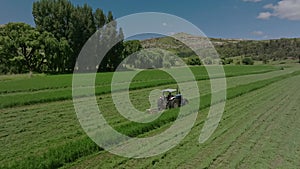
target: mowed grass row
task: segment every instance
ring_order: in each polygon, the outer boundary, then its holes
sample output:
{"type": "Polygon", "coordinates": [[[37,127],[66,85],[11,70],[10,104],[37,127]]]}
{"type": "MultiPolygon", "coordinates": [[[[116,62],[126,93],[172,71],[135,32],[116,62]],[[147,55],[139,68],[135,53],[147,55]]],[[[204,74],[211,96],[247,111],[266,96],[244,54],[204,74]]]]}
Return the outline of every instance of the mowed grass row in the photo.
{"type": "MultiPolygon", "coordinates": [[[[42,90],[52,89],[67,88],[72,88],[72,74],[67,74],[65,75],[35,75],[31,78],[27,76],[29,75],[0,76],[0,93],[27,92],[42,90]]],[[[239,75],[262,73],[277,70],[282,69],[282,67],[265,65],[266,66],[224,66],[224,69],[228,77],[239,75]]],[[[146,70],[148,71],[143,71],[143,75],[138,77],[134,79],[133,83],[136,82],[144,82],[164,80],[171,80],[171,78],[168,74],[164,73],[160,70],[146,70]]],[[[101,86],[110,85],[112,77],[114,73],[110,72],[108,73],[97,73],[96,84],[101,86]]],[[[205,67],[201,66],[195,67],[189,67],[194,74],[196,79],[199,80],[207,79],[208,77],[205,67]]],[[[124,77],[127,74],[131,74],[131,71],[127,72],[124,72],[124,77]]],[[[179,72],[184,68],[174,68],[179,72]]]]}
{"type": "MultiPolygon", "coordinates": [[[[298,69],[293,69],[288,71],[272,72],[260,74],[252,75],[248,75],[235,77],[227,78],[227,87],[231,90],[236,90],[235,87],[240,86],[251,84],[255,84],[249,88],[250,89],[255,89],[256,85],[255,82],[269,79],[274,78],[273,81],[283,78],[279,76],[291,73],[298,69]]],[[[114,108],[115,104],[112,100],[111,95],[102,95],[98,101],[98,106],[99,104],[100,109],[105,116],[108,121],[112,124],[118,124],[122,127],[122,122],[128,121],[120,115],[114,108]]],[[[131,91],[129,94],[133,105],[135,108],[142,112],[149,108],[150,108],[149,97],[151,91],[158,89],[157,87],[152,87],[154,88],[149,88],[131,91]]],[[[210,80],[198,81],[199,92],[201,96],[208,95],[210,92],[210,80]]],[[[178,85],[168,85],[160,86],[159,85],[159,89],[170,88],[176,88],[178,85]]],[[[202,99],[201,102],[203,101],[203,104],[209,105],[210,99],[202,99]]],[[[229,93],[227,97],[232,97],[229,93]]],[[[196,89],[187,89],[193,91],[196,89]]],[[[270,81],[265,81],[268,82],[270,81]]]]}
{"type": "MultiPolygon", "coordinates": [[[[46,109],[40,108],[42,109],[37,112],[41,112],[49,109],[51,110],[54,108],[51,108],[52,106],[49,108],[44,108],[46,109]]],[[[48,113],[50,114],[54,114],[58,111],[54,109],[54,112],[48,113]]],[[[20,133],[22,133],[26,131],[26,130],[20,129],[20,133]]],[[[63,114],[66,110],[64,109],[60,110],[62,112],[63,114]]],[[[9,113],[10,116],[13,117],[17,117],[17,115],[15,116],[9,113]]],[[[67,110],[69,111],[71,109],[72,111],[72,107],[73,106],[68,106],[71,107],[69,110],[68,108],[67,110]]],[[[18,125],[18,127],[22,128],[23,125],[18,125]]],[[[64,103],[62,103],[62,106],[66,107],[64,103]]],[[[25,119],[26,119],[26,115],[25,118],[24,116],[20,116],[22,117],[25,119]]],[[[33,111],[31,115],[36,113],[34,112],[33,111]]],[[[20,120],[20,122],[25,122],[22,120],[20,120]]],[[[32,123],[32,121],[27,122],[30,123],[32,123]]],[[[47,119],[46,117],[48,116],[43,117],[46,119],[47,119]]],[[[58,106],[54,106],[52,107],[56,107],[58,106]]],[[[29,129],[27,130],[29,131],[31,130],[29,129]]],[[[110,107],[109,105],[108,107],[110,107]]],[[[54,117],[53,119],[55,119],[54,117]]]]}
{"type": "MultiPolygon", "coordinates": [[[[11,125],[1,127],[3,132],[9,129],[15,134],[8,133],[6,136],[1,137],[1,141],[6,141],[3,143],[8,145],[6,151],[13,151],[9,148],[16,146],[16,147],[24,146],[23,153],[18,155],[18,148],[15,149],[15,152],[9,152],[10,156],[6,154],[2,154],[3,163],[2,164],[7,166],[18,167],[24,166],[28,168],[48,168],[61,166],[67,163],[75,160],[83,156],[90,154],[99,150],[97,146],[82,134],[82,131],[76,119],[75,114],[71,107],[73,105],[64,106],[65,102],[58,102],[58,103],[42,104],[46,107],[41,108],[35,113],[31,113],[30,106],[27,106],[28,110],[27,112],[24,108],[14,108],[16,115],[11,117],[12,113],[7,109],[8,111],[1,113],[6,115],[5,121],[11,121],[11,125]],[[13,121],[19,116],[21,117],[25,114],[37,116],[36,113],[40,113],[41,114],[40,118],[30,122],[30,121],[24,122],[24,119],[31,119],[30,117],[25,117],[23,119],[18,119],[20,122],[25,124],[17,126],[20,130],[11,127],[15,126],[13,121]],[[27,130],[23,130],[24,126],[29,125],[26,123],[33,124],[31,129],[30,126],[27,130]],[[47,112],[48,116],[42,116],[43,111],[47,112]],[[33,142],[32,137],[37,134],[37,138],[33,142]],[[51,133],[52,131],[57,133],[63,132],[63,135],[51,133]],[[52,125],[51,132],[47,132],[50,126],[52,125]],[[39,140],[38,135],[45,136],[39,140]],[[40,155],[30,155],[33,154],[39,154],[40,151],[40,155]],[[17,112],[21,110],[21,114],[17,112]],[[63,122],[59,121],[61,120],[66,120],[63,122]],[[22,140],[17,139],[22,137],[22,140]],[[44,125],[46,127],[39,127],[44,125]],[[57,113],[61,111],[63,113],[57,113]],[[17,135],[18,137],[14,140],[17,135]]],[[[170,112],[163,115],[159,120],[154,123],[143,126],[139,126],[144,129],[129,126],[129,130],[125,131],[125,133],[133,132],[133,135],[140,135],[167,124],[173,120],[174,120],[174,113],[170,112]]],[[[266,80],[251,84],[240,86],[228,92],[231,93],[231,98],[265,86],[274,82],[290,76],[284,75],[284,76],[266,80]]],[[[124,124],[124,125],[128,126],[128,122],[124,124]]],[[[203,108],[208,105],[203,105],[203,108]]]]}
{"type": "MultiPolygon", "coordinates": [[[[65,100],[72,99],[72,75],[58,75],[56,76],[38,76],[31,79],[19,79],[14,80],[0,81],[0,93],[2,93],[0,96],[0,108],[19,106],[40,103],[55,101],[60,101],[65,100]]],[[[176,84],[175,80],[168,74],[160,70],[147,70],[140,73],[134,78],[130,85],[131,90],[153,87],[170,84],[176,84]]],[[[231,77],[244,75],[249,74],[253,74],[264,73],[272,71],[278,71],[282,68],[278,67],[272,66],[224,66],[226,77],[231,77]]],[[[111,79],[114,73],[97,73],[96,83],[95,94],[98,95],[110,93],[111,89],[111,79]]],[[[192,72],[195,74],[196,80],[203,80],[208,79],[208,76],[205,67],[191,67],[192,72]]],[[[179,68],[172,70],[180,74],[180,70],[183,68],[179,68]]],[[[125,77],[131,72],[123,72],[125,77]]],[[[84,82],[85,75],[83,75],[82,79],[84,82]]],[[[121,84],[119,85],[121,88],[125,85],[121,84]]],[[[124,78],[125,83],[128,79],[124,78]]]]}
{"type": "MultiPolygon", "coordinates": [[[[110,124],[122,126],[123,122],[124,122],[128,121],[124,118],[122,118],[114,107],[115,106],[110,95],[102,95],[98,97],[98,102],[100,109],[105,116],[108,121],[110,122],[110,124]]],[[[282,75],[287,74],[287,72],[283,71],[279,71],[281,72],[272,72],[261,74],[252,75],[248,75],[236,77],[232,77],[227,79],[228,87],[231,88],[241,85],[243,85],[261,80],[263,80],[271,78],[282,75]]],[[[150,92],[153,90],[158,89],[158,87],[150,87],[152,88],[148,88],[136,90],[131,91],[130,94],[131,101],[135,107],[136,108],[141,111],[145,111],[146,109],[150,108],[149,97],[150,92]]],[[[205,81],[199,81],[198,84],[200,90],[200,94],[202,95],[206,95],[210,93],[210,84],[208,80],[203,80],[205,81]]],[[[167,85],[159,86],[159,89],[170,88],[175,88],[178,86],[174,84],[175,85],[169,84],[171,85],[167,85]]]]}
{"type": "MultiPolygon", "coordinates": [[[[22,129],[20,129],[20,131],[18,132],[23,133],[31,130],[33,129],[25,129],[21,128],[24,126],[24,124],[22,125],[17,126],[22,129]]],[[[48,114],[53,114],[53,115],[57,113],[59,111],[55,110],[52,112],[48,114]]],[[[55,115],[52,119],[61,118],[61,116],[64,116],[60,114],[57,118],[55,115]]],[[[44,108],[47,110],[50,109],[52,110],[53,109],[52,106],[48,108],[44,108]]],[[[48,116],[46,116],[43,119],[43,121],[47,122],[45,121],[48,121],[44,119],[47,119],[48,116]]],[[[59,110],[63,112],[60,113],[63,113],[67,110],[62,109],[64,110],[59,110]]],[[[72,138],[72,136],[65,136],[66,138],[70,138],[68,137],[72,138]]],[[[31,123],[35,124],[34,122],[30,121],[27,123],[31,123]]],[[[23,135],[20,140],[18,141],[22,141],[23,139],[23,135]]],[[[20,122],[24,122],[26,124],[21,118],[20,121],[20,122]]],[[[45,110],[41,109],[43,110],[38,111],[40,112],[45,111],[45,110]]],[[[64,102],[62,106],[67,107],[64,104],[64,102]]],[[[32,112],[32,114],[35,114],[35,112],[32,112]]],[[[16,117],[18,116],[13,116],[12,114],[12,117],[16,117]]],[[[55,127],[58,127],[59,126],[60,129],[60,125],[59,125],[55,127]]],[[[42,131],[42,133],[45,133],[45,131],[42,131]]],[[[26,119],[26,116],[23,118],[26,119]]],[[[54,105],[53,107],[55,107],[54,105]]],[[[50,140],[49,142],[51,142],[50,140]]]]}
{"type": "MultiPolygon", "coordinates": [[[[154,157],[142,159],[132,159],[121,157],[105,152],[100,152],[83,158],[72,164],[67,165],[63,168],[159,168],[298,168],[300,159],[298,155],[300,151],[300,144],[299,146],[300,136],[299,129],[300,125],[297,121],[300,117],[299,113],[300,109],[299,105],[300,97],[295,91],[299,91],[300,76],[295,76],[279,81],[265,87],[227,101],[225,112],[218,128],[210,139],[204,144],[199,144],[198,140],[208,109],[203,109],[197,119],[196,124],[190,133],[178,146],[163,154],[154,157]]],[[[159,133],[159,129],[152,132],[151,135],[159,133]]]]}

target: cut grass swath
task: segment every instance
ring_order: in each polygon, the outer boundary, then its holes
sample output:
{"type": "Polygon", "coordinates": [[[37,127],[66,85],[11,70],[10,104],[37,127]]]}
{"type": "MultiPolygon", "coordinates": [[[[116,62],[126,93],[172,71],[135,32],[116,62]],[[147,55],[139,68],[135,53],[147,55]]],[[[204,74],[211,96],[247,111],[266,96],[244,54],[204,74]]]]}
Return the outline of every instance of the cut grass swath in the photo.
{"type": "MultiPolygon", "coordinates": [[[[12,164],[8,166],[2,166],[5,168],[46,168],[59,167],[64,165],[64,164],[72,162],[79,158],[93,153],[101,150],[96,144],[92,142],[89,138],[86,137],[81,140],[76,141],[51,149],[43,154],[42,156],[31,156],[21,161],[16,161],[12,164]]],[[[135,123],[128,122],[122,132],[130,134],[133,136],[137,136],[153,130],[156,128],[162,127],[162,125],[167,125],[171,122],[176,118],[176,114],[172,112],[177,110],[172,110],[167,112],[157,120],[151,123],[142,124],[142,129],[135,128],[135,123]]],[[[252,91],[262,88],[271,84],[278,81],[288,78],[299,75],[300,71],[292,73],[273,78],[252,83],[246,85],[242,85],[237,87],[228,89],[228,99],[232,99],[252,91]]],[[[210,106],[210,95],[206,95],[201,97],[201,110],[210,106]]]]}
{"type": "MultiPolygon", "coordinates": [[[[6,81],[0,83],[0,108],[15,107],[15,106],[30,105],[38,103],[43,103],[55,101],[72,100],[72,75],[58,75],[56,76],[38,76],[31,79],[21,79],[6,81]]],[[[171,84],[177,84],[172,77],[166,73],[160,70],[148,70],[146,71],[142,71],[138,76],[134,78],[130,85],[130,90],[135,90],[171,84]]],[[[268,66],[236,66],[225,66],[226,77],[231,77],[249,74],[263,73],[278,70],[280,69],[278,67],[268,66]]],[[[106,94],[111,92],[111,88],[110,84],[113,73],[102,73],[98,74],[97,73],[95,94],[97,95],[106,94]]],[[[196,80],[203,80],[208,79],[207,73],[204,67],[191,67],[192,72],[195,74],[196,80]]],[[[127,88],[122,88],[123,84],[120,84],[120,91],[127,88]]],[[[180,72],[180,68],[174,70],[180,72]]]]}

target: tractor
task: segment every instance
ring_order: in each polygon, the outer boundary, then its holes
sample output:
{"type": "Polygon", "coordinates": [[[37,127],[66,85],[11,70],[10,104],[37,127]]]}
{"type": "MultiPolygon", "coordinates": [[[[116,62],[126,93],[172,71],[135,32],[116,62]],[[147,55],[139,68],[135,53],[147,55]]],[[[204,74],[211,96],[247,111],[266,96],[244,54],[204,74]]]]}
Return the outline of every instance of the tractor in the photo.
{"type": "Polygon", "coordinates": [[[188,104],[188,100],[184,98],[183,97],[181,93],[176,89],[164,89],[166,90],[162,90],[162,95],[158,100],[157,105],[158,103],[158,110],[161,111],[165,109],[177,108],[185,105],[188,104]]]}

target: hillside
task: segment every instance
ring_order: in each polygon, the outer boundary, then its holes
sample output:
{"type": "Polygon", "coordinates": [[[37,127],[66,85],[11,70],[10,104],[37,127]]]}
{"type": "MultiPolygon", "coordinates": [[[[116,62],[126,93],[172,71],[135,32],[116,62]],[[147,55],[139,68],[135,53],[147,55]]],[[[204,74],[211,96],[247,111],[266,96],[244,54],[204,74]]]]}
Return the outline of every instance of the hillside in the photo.
{"type": "MultiPolygon", "coordinates": [[[[287,39],[285,38],[281,39],[263,40],[252,40],[232,39],[210,38],[209,39],[214,46],[218,52],[221,58],[238,57],[236,56],[246,57],[250,57],[255,60],[264,61],[272,60],[295,59],[293,60],[300,59],[300,38],[287,39]]],[[[152,48],[154,47],[159,48],[173,52],[179,56],[184,58],[191,57],[195,56],[194,52],[185,45],[172,37],[164,37],[158,38],[149,39],[141,41],[143,48],[152,48]]],[[[204,37],[195,36],[184,33],[180,33],[173,36],[179,36],[187,41],[192,44],[198,45],[199,48],[204,48],[197,43],[204,40],[204,37]]]]}
{"type": "MultiPolygon", "coordinates": [[[[213,38],[209,38],[198,36],[191,35],[186,33],[179,33],[172,36],[155,38],[143,40],[141,42],[143,48],[159,48],[169,50],[179,50],[186,49],[186,45],[182,43],[178,40],[172,37],[179,37],[179,38],[189,42],[192,44],[197,44],[197,43],[209,40],[212,44],[216,47],[222,46],[230,44],[235,44],[246,40],[236,39],[231,39],[213,38]]],[[[204,46],[200,47],[203,48],[203,47],[204,46]]]]}

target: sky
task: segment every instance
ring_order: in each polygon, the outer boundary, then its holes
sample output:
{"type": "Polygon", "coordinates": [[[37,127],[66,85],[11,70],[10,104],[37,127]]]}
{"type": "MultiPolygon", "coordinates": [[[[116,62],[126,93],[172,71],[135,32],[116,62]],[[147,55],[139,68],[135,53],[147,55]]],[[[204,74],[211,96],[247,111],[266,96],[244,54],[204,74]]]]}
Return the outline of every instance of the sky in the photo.
{"type": "MultiPolygon", "coordinates": [[[[81,5],[86,3],[95,9],[100,8],[104,10],[104,12],[112,11],[115,18],[119,18],[131,14],[143,12],[161,12],[175,15],[187,20],[197,26],[206,36],[216,38],[254,39],[296,38],[300,36],[300,0],[191,0],[187,1],[181,0],[99,0],[71,0],[72,3],[76,5],[81,5]]],[[[9,22],[24,22],[29,24],[35,26],[32,14],[32,4],[35,0],[0,0],[0,24],[5,24],[9,22]]]]}

